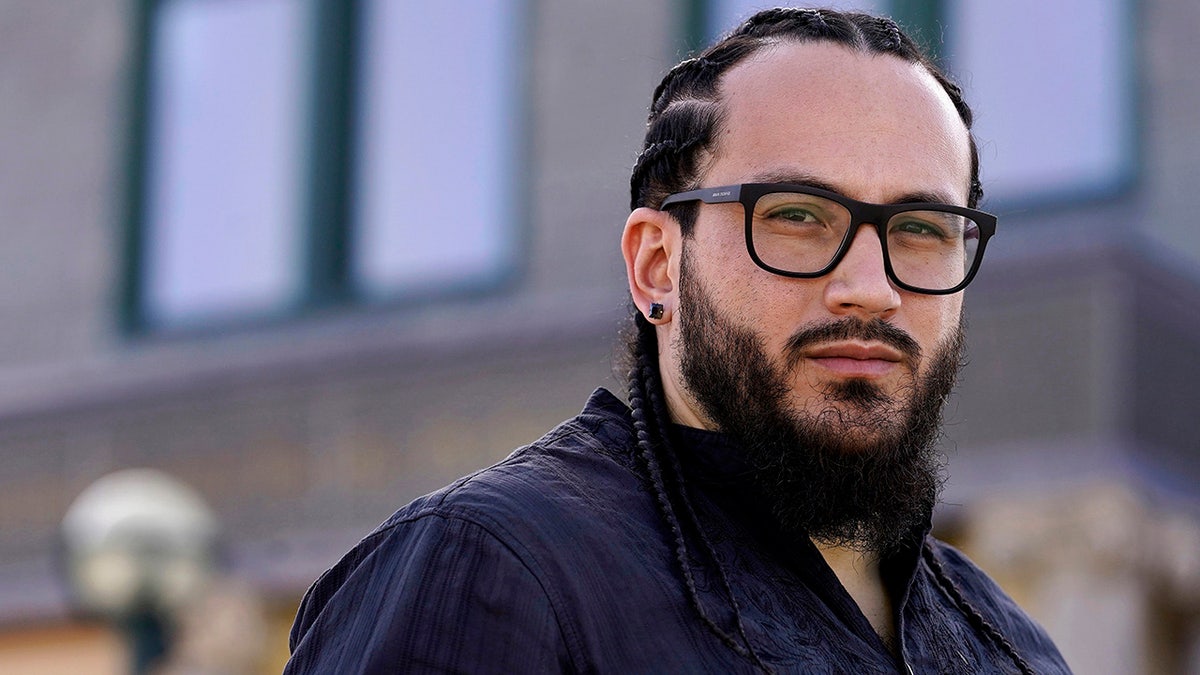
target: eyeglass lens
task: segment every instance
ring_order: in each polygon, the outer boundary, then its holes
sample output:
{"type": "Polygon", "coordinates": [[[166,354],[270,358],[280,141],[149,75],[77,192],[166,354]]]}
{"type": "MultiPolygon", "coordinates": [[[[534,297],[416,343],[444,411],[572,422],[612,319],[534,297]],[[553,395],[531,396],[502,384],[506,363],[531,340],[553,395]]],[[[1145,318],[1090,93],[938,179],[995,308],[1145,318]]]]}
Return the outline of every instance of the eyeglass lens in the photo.
{"type": "MultiPolygon", "coordinates": [[[[840,203],[819,196],[792,192],[767,193],[758,199],[753,209],[750,246],[764,264],[785,272],[816,273],[825,269],[832,261],[846,237],[852,221],[850,211],[840,203]]],[[[944,290],[958,286],[973,267],[979,244],[979,229],[976,223],[965,216],[939,210],[912,210],[894,214],[885,225],[887,251],[895,278],[904,284],[926,290],[944,290]]]]}

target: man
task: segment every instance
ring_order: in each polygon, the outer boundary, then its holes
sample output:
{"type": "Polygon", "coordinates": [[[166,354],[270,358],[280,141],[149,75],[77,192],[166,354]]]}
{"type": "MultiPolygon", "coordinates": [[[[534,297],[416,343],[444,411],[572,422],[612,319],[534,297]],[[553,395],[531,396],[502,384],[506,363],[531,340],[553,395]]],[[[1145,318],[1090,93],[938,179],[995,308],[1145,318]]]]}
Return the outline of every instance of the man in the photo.
{"type": "Polygon", "coordinates": [[[654,95],[645,145],[631,178],[633,208],[621,240],[635,312],[631,343],[630,407],[598,390],[581,414],[499,464],[407,505],[318,580],[304,601],[293,630],[291,672],[780,672],[1057,673],[1069,670],[1043,631],[962,555],[927,535],[941,475],[934,450],[942,408],[962,359],[961,292],[976,270],[996,220],[974,208],[981,194],[970,112],[959,92],[889,20],[825,10],[777,10],[758,13],[720,43],[671,70],[654,95]]]}

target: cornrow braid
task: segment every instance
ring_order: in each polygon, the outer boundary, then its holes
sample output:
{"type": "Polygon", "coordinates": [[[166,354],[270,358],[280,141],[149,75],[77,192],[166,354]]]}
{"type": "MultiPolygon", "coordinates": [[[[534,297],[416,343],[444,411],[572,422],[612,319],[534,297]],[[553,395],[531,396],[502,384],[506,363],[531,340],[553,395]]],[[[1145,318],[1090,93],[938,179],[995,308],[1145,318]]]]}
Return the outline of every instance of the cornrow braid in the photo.
{"type": "Polygon", "coordinates": [[[750,18],[732,33],[760,37],[768,37],[777,35],[782,32],[790,32],[802,27],[806,33],[805,37],[838,41],[846,41],[852,38],[855,30],[847,14],[828,10],[808,8],[775,8],[760,13],[750,18]]]}
{"type": "MultiPolygon", "coordinates": [[[[649,144],[639,156],[631,176],[631,190],[637,190],[642,187],[663,181],[669,174],[680,169],[681,164],[689,170],[695,170],[692,164],[700,160],[692,149],[707,142],[707,136],[697,136],[682,142],[669,138],[649,144]]],[[[688,114],[701,115],[706,114],[704,110],[692,110],[688,114]]],[[[682,105],[672,109],[677,113],[686,109],[682,105]]],[[[696,106],[701,108],[709,105],[697,102],[696,106]]],[[[663,129],[669,129],[669,125],[663,125],[663,129]]],[[[638,197],[645,197],[639,192],[638,197]]],[[[630,208],[638,208],[635,204],[630,208]]]]}
{"type": "Polygon", "coordinates": [[[702,57],[698,57],[683,61],[671,69],[656,88],[653,94],[648,118],[652,120],[659,116],[667,104],[679,98],[678,89],[684,87],[688,81],[701,78],[703,72],[713,67],[713,62],[709,59],[702,57]]]}
{"type": "Polygon", "coordinates": [[[669,139],[649,144],[639,155],[633,170],[631,180],[636,180],[645,171],[647,166],[659,160],[661,155],[665,152],[672,151],[678,151],[679,143],[672,139],[669,139]]]}
{"type": "Polygon", "coordinates": [[[755,51],[755,45],[744,41],[728,43],[727,47],[710,49],[703,55],[683,61],[670,70],[656,89],[653,95],[648,119],[652,121],[660,115],[667,106],[677,101],[689,99],[713,100],[716,95],[720,75],[727,69],[755,51]]]}
{"type": "Polygon", "coordinates": [[[893,21],[879,17],[878,22],[881,28],[891,40],[892,49],[900,49],[903,42],[903,37],[897,25],[893,21]]]}
{"type": "Polygon", "coordinates": [[[677,457],[671,450],[664,422],[668,417],[659,380],[657,338],[652,325],[641,318],[637,325],[635,361],[630,374],[629,396],[639,456],[648,474],[648,479],[661,515],[668,525],[670,544],[683,579],[689,601],[709,630],[736,653],[750,660],[764,672],[772,672],[755,652],[746,635],[739,607],[726,574],[686,495],[681,468],[677,457]],[[672,482],[676,485],[694,530],[699,533],[703,552],[715,565],[724,590],[732,606],[737,637],[722,629],[709,615],[701,603],[688,559],[687,545],[682,526],[673,506],[661,455],[667,455],[672,482]],[[651,409],[647,415],[647,400],[651,409]]]}
{"type": "Polygon", "coordinates": [[[1008,656],[1023,675],[1035,675],[1035,671],[1020,655],[1010,641],[975,608],[965,597],[957,585],[946,573],[932,546],[927,541],[922,547],[922,556],[934,575],[939,585],[947,595],[964,614],[976,630],[989,638],[997,648],[1008,656]]]}

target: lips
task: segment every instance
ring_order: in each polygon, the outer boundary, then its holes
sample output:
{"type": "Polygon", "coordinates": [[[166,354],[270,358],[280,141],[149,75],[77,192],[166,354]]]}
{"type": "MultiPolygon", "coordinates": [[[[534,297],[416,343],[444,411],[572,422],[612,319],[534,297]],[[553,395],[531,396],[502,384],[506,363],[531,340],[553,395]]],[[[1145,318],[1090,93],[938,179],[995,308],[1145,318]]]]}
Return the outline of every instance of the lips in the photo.
{"type": "Polygon", "coordinates": [[[819,345],[805,351],[803,356],[808,361],[842,376],[870,378],[881,377],[889,373],[904,360],[904,355],[894,348],[880,343],[840,342],[819,345]]]}

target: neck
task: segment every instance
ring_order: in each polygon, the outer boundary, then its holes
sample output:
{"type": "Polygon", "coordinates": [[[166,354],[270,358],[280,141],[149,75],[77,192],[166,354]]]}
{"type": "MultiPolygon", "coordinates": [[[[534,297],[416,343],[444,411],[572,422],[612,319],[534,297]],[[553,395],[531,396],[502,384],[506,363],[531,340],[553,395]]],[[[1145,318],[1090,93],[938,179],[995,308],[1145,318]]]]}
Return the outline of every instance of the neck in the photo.
{"type": "Polygon", "coordinates": [[[893,605],[882,578],[879,555],[871,552],[866,553],[842,546],[832,546],[814,542],[824,559],[875,631],[886,645],[894,652],[896,648],[896,624],[893,605]]]}

